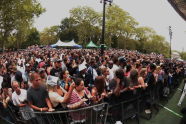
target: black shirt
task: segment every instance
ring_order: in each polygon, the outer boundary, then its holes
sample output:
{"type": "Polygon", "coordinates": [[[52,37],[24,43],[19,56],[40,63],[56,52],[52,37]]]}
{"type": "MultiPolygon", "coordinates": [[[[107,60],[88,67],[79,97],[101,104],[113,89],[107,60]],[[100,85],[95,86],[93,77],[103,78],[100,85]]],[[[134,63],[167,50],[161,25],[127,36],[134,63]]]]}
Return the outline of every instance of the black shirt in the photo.
{"type": "Polygon", "coordinates": [[[50,75],[58,77],[60,77],[60,73],[62,72],[62,68],[52,68],[50,72],[50,75]]]}
{"type": "Polygon", "coordinates": [[[47,107],[46,98],[49,98],[47,90],[43,87],[40,87],[36,89],[32,87],[30,87],[27,92],[27,98],[28,102],[29,102],[33,103],[31,104],[40,108],[42,108],[47,107]]]}

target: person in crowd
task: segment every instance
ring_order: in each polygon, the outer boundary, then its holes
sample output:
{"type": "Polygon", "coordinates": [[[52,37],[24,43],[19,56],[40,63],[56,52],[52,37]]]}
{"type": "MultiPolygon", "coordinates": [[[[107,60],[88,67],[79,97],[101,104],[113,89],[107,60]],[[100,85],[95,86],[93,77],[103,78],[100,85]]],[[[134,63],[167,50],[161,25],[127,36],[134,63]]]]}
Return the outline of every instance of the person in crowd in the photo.
{"type": "Polygon", "coordinates": [[[62,72],[62,66],[61,62],[63,62],[61,60],[56,58],[55,60],[54,58],[54,66],[50,71],[50,75],[58,77],[60,77],[60,73],[62,72]]]}
{"type": "Polygon", "coordinates": [[[92,87],[93,87],[95,78],[98,76],[98,75],[94,67],[95,67],[95,63],[96,64],[94,59],[91,59],[90,64],[87,70],[85,80],[85,86],[92,87]]]}
{"type": "Polygon", "coordinates": [[[147,69],[149,69],[147,74],[146,81],[148,85],[149,88],[152,88],[153,86],[154,84],[155,86],[156,80],[155,74],[156,66],[157,65],[151,64],[150,64],[149,68],[147,69]]]}
{"type": "Polygon", "coordinates": [[[118,71],[119,67],[119,62],[117,57],[114,57],[113,62],[112,69],[111,69],[113,73],[115,73],[117,69],[118,71]]]}
{"type": "Polygon", "coordinates": [[[47,76],[46,72],[44,68],[39,68],[38,72],[41,78],[41,85],[46,88],[46,84],[47,76]]]}
{"type": "Polygon", "coordinates": [[[69,72],[68,70],[63,70],[60,75],[61,75],[61,77],[60,86],[67,91],[68,91],[72,82],[72,78],[71,80],[69,72]]]}
{"type": "Polygon", "coordinates": [[[109,87],[112,93],[113,93],[117,96],[119,96],[121,92],[123,92],[127,90],[128,90],[128,81],[126,77],[125,78],[123,69],[120,69],[116,70],[114,79],[110,81],[112,82],[109,83],[109,87]]]}
{"type": "Polygon", "coordinates": [[[113,61],[110,60],[110,62],[109,60],[107,66],[109,70],[109,80],[111,81],[114,77],[114,72],[112,70],[113,65],[113,61]]]}
{"type": "Polygon", "coordinates": [[[145,80],[147,73],[147,69],[146,68],[142,68],[142,70],[140,72],[138,79],[139,84],[145,89],[148,85],[147,84],[145,81],[145,80]]]}
{"type": "Polygon", "coordinates": [[[106,68],[102,68],[101,72],[102,70],[102,75],[105,81],[105,90],[109,92],[110,91],[109,86],[109,82],[112,80],[109,80],[109,77],[110,73],[109,69],[105,67],[106,68]]]}
{"type": "Polygon", "coordinates": [[[73,91],[75,87],[75,83],[71,83],[70,88],[69,86],[69,90],[64,96],[64,97],[60,95],[57,91],[57,87],[58,89],[57,84],[58,86],[57,82],[58,78],[57,80],[56,77],[52,76],[50,76],[47,82],[48,87],[49,97],[51,101],[52,105],[55,109],[55,110],[59,110],[64,108],[65,107],[61,105],[65,105],[66,102],[67,104],[71,96],[72,92],[73,91]]]}
{"type": "Polygon", "coordinates": [[[27,91],[24,89],[20,89],[19,83],[17,81],[13,81],[12,84],[12,88],[14,91],[12,94],[12,101],[15,106],[19,107],[19,110],[24,120],[28,120],[32,118],[33,116],[34,118],[34,113],[33,115],[31,111],[32,111],[28,105],[27,98],[27,91]]]}
{"type": "Polygon", "coordinates": [[[86,75],[87,69],[86,65],[82,63],[81,65],[80,63],[78,70],[79,68],[79,71],[76,76],[76,77],[81,78],[85,81],[85,77],[86,75]]]}
{"type": "Polygon", "coordinates": [[[126,67],[126,71],[124,75],[127,77],[130,77],[130,74],[132,67],[131,65],[127,65],[126,67]]]}
{"type": "Polygon", "coordinates": [[[105,78],[103,76],[99,76],[97,77],[96,78],[94,84],[95,82],[95,84],[93,88],[92,89],[91,94],[93,98],[94,103],[99,103],[104,100],[105,97],[107,97],[106,88],[105,89],[106,85],[105,78]]]}
{"type": "Polygon", "coordinates": [[[151,112],[152,101],[154,100],[155,96],[154,97],[155,88],[154,88],[156,83],[156,79],[155,75],[156,65],[154,64],[150,64],[149,66],[147,75],[145,80],[147,83],[148,87],[146,89],[146,93],[150,95],[149,96],[146,100],[147,102],[146,107],[147,105],[147,109],[144,111],[148,114],[152,113],[151,112]]]}
{"type": "Polygon", "coordinates": [[[75,88],[72,93],[70,100],[67,106],[68,108],[73,109],[82,107],[89,106],[91,104],[91,100],[92,98],[91,94],[88,90],[88,89],[84,87],[84,83],[83,79],[79,78],[78,77],[75,81],[75,88]]]}
{"type": "Polygon", "coordinates": [[[7,84],[8,83],[3,80],[2,86],[0,87],[2,87],[1,100],[3,103],[4,108],[7,108],[9,103],[12,99],[12,89],[10,88],[9,87],[7,84]]]}
{"type": "Polygon", "coordinates": [[[138,73],[136,69],[132,69],[130,73],[129,82],[129,90],[134,90],[138,88],[141,88],[142,87],[140,83],[139,85],[138,78],[138,73]]]}
{"type": "Polygon", "coordinates": [[[39,74],[35,72],[31,74],[30,79],[30,80],[32,84],[32,86],[28,89],[27,94],[27,98],[29,105],[33,110],[38,111],[54,111],[54,109],[52,107],[48,94],[47,90],[43,87],[41,85],[41,78],[39,74]]]}
{"type": "Polygon", "coordinates": [[[119,66],[120,69],[125,69],[126,64],[127,65],[126,61],[127,61],[125,57],[122,56],[118,58],[119,66]]]}

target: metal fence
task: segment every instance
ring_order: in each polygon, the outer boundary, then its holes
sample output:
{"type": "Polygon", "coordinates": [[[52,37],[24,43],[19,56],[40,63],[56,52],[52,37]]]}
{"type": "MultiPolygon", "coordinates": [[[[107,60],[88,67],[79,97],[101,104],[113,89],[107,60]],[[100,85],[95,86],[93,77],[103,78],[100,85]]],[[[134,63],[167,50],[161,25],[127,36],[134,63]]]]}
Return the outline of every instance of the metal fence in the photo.
{"type": "Polygon", "coordinates": [[[33,114],[36,115],[32,117],[28,122],[36,124],[106,124],[108,109],[108,105],[107,103],[103,103],[101,104],[95,105],[78,109],[72,110],[59,111],[51,112],[41,112],[25,111],[20,111],[27,114],[25,115],[29,115],[33,114]]]}

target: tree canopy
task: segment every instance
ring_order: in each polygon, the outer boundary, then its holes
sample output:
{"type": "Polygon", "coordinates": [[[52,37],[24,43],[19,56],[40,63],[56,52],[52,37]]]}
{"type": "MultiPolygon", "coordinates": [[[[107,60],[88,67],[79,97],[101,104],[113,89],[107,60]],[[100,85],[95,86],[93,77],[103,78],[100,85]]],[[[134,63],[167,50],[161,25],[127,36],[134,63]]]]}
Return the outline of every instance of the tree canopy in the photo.
{"type": "Polygon", "coordinates": [[[39,16],[39,15],[45,11],[37,0],[1,0],[0,3],[0,35],[1,47],[3,48],[11,41],[7,41],[11,38],[8,37],[15,37],[16,45],[17,47],[21,46],[19,45],[25,41],[26,41],[27,35],[29,32],[28,30],[31,28],[34,18],[39,16]]]}

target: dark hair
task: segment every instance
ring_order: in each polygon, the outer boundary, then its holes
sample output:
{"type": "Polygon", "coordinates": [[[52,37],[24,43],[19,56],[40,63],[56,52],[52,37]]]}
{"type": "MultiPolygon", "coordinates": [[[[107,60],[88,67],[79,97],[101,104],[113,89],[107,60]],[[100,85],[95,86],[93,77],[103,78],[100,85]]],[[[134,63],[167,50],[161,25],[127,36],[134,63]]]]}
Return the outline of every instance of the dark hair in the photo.
{"type": "Polygon", "coordinates": [[[136,67],[137,69],[143,65],[140,64],[136,64],[136,67]]]}
{"type": "Polygon", "coordinates": [[[116,69],[115,75],[117,78],[122,79],[124,78],[124,71],[122,69],[118,69],[117,71],[116,69]]]}
{"type": "Polygon", "coordinates": [[[23,81],[22,74],[20,71],[17,71],[15,75],[16,82],[17,81],[20,83],[23,81]]]}
{"type": "Polygon", "coordinates": [[[32,72],[34,73],[31,73],[30,77],[30,81],[33,81],[34,80],[36,75],[41,76],[36,72],[32,72]]]}
{"type": "Polygon", "coordinates": [[[156,65],[154,64],[150,64],[150,70],[154,71],[156,69],[156,65]]]}
{"type": "Polygon", "coordinates": [[[137,70],[133,69],[132,71],[131,69],[130,78],[131,82],[135,85],[136,84],[138,84],[138,74],[137,70]]]}
{"type": "Polygon", "coordinates": [[[95,78],[95,82],[94,83],[99,95],[101,95],[101,93],[103,93],[105,86],[105,80],[103,76],[98,76],[95,78]]]}
{"type": "Polygon", "coordinates": [[[67,70],[62,70],[60,74],[60,78],[63,79],[63,76],[67,70]]]}
{"type": "Polygon", "coordinates": [[[76,86],[79,86],[82,80],[83,82],[83,79],[81,78],[76,78],[74,81],[76,86]]]}
{"type": "Polygon", "coordinates": [[[1,87],[3,88],[1,89],[8,88],[9,88],[9,85],[8,87],[7,82],[2,82],[1,87]]]}
{"type": "Polygon", "coordinates": [[[129,72],[132,68],[132,66],[131,65],[127,65],[126,68],[126,72],[129,72]]]}

